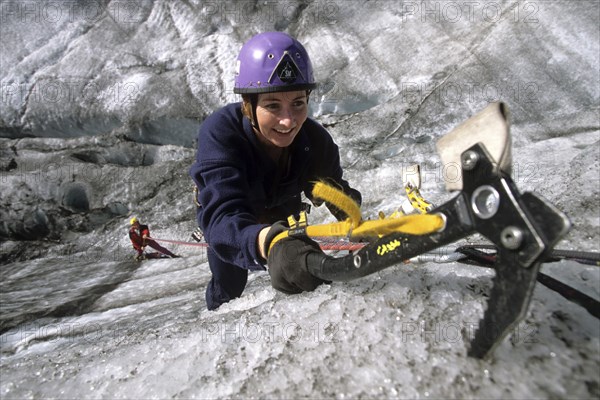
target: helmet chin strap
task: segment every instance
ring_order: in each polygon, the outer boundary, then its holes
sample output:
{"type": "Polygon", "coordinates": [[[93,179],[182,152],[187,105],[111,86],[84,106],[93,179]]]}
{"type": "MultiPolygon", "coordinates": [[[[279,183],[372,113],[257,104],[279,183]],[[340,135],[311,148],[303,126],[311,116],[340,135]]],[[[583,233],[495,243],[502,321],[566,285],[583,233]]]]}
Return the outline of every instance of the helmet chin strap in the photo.
{"type": "Polygon", "coordinates": [[[256,111],[258,103],[258,95],[251,95],[250,98],[251,112],[251,116],[250,121],[252,126],[257,132],[261,133],[260,129],[257,123],[257,116],[256,111]]]}

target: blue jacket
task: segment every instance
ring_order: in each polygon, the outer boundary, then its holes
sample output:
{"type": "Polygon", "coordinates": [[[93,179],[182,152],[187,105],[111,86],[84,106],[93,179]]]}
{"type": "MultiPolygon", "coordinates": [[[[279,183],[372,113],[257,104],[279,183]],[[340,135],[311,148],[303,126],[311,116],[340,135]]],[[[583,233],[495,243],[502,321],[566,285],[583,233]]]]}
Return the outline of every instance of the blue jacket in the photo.
{"type": "MultiPolygon", "coordinates": [[[[342,177],[338,148],[325,128],[310,118],[306,120],[289,149],[289,159],[287,171],[282,171],[266,154],[252,129],[250,121],[241,114],[241,103],[233,103],[222,108],[207,118],[201,126],[198,135],[196,159],[189,172],[198,188],[198,198],[197,221],[208,243],[220,259],[245,269],[260,270],[264,269],[256,247],[257,235],[261,229],[279,220],[286,220],[289,215],[298,213],[301,209],[301,191],[313,202],[311,194],[314,181],[325,180],[335,184],[360,203],[361,197],[359,192],[351,188],[342,177]]],[[[343,218],[336,209],[330,209],[338,219],[343,218]]]]}

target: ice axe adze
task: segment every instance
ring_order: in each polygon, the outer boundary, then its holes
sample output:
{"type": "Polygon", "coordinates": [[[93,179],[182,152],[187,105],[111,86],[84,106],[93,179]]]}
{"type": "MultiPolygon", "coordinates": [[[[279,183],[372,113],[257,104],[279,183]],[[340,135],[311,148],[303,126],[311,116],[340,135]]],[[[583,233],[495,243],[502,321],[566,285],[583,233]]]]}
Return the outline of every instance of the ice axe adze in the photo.
{"type": "Polygon", "coordinates": [[[402,233],[391,233],[375,240],[352,254],[338,258],[316,253],[310,254],[307,261],[309,270],[313,275],[326,280],[337,281],[351,280],[371,274],[403,261],[456,241],[476,232],[480,233],[496,245],[498,249],[493,285],[486,310],[469,348],[469,355],[480,358],[490,355],[495,348],[526,314],[542,261],[549,255],[555,245],[569,230],[570,223],[566,215],[542,198],[531,193],[520,193],[511,178],[511,147],[508,122],[507,107],[501,103],[493,103],[460,125],[438,141],[437,146],[443,163],[447,166],[454,162],[462,173],[455,181],[445,183],[448,190],[460,190],[455,198],[431,211],[442,216],[446,225],[437,232],[419,236],[402,233]]]}

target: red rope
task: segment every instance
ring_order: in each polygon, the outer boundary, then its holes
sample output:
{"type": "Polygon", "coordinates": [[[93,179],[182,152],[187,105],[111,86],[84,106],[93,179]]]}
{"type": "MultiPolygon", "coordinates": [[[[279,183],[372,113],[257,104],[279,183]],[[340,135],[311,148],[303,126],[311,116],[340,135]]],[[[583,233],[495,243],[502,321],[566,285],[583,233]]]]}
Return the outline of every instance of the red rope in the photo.
{"type": "Polygon", "coordinates": [[[175,244],[192,246],[201,247],[208,247],[208,243],[190,242],[178,241],[165,239],[153,238],[149,238],[149,239],[157,241],[170,243],[175,244]]]}
{"type": "MultiPolygon", "coordinates": [[[[343,241],[334,241],[318,238],[316,241],[318,242],[322,250],[340,251],[344,250],[353,251],[361,249],[365,244],[363,243],[359,243],[343,241]]],[[[148,238],[157,241],[181,245],[201,247],[208,247],[208,243],[196,242],[188,242],[165,239],[155,238],[148,238]]]]}

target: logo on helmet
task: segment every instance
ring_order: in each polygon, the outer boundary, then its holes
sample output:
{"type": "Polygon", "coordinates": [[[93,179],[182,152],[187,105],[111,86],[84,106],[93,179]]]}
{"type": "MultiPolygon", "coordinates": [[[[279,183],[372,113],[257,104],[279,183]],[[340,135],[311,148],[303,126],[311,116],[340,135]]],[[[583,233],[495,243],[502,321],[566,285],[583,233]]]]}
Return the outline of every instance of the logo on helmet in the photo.
{"type": "Polygon", "coordinates": [[[271,83],[275,74],[283,83],[287,84],[295,82],[298,78],[303,76],[299,67],[292,58],[286,50],[273,71],[269,79],[269,83],[271,83]]]}
{"type": "Polygon", "coordinates": [[[288,83],[292,82],[296,80],[297,75],[292,66],[288,61],[283,68],[278,73],[279,79],[283,82],[288,83]]]}

